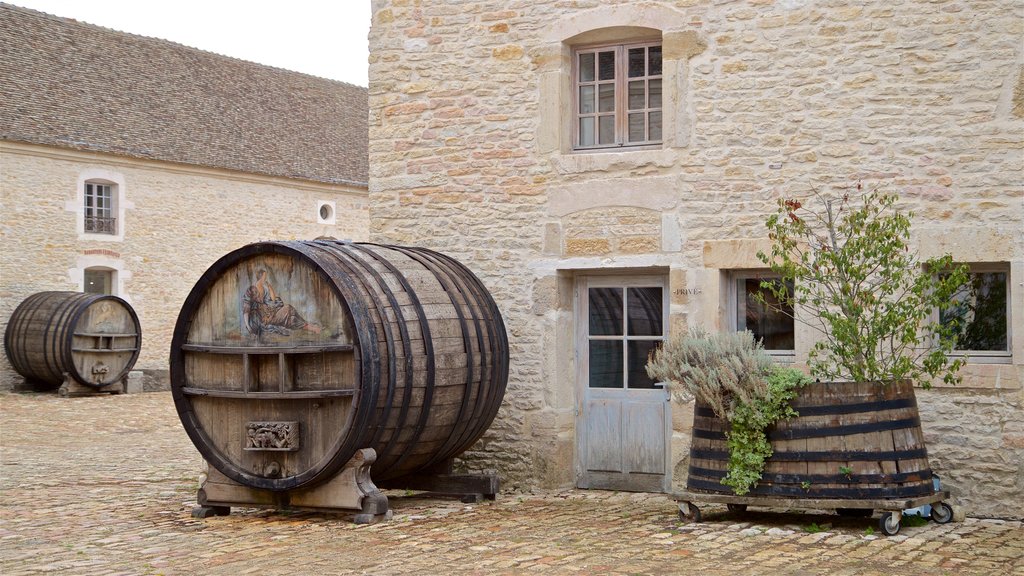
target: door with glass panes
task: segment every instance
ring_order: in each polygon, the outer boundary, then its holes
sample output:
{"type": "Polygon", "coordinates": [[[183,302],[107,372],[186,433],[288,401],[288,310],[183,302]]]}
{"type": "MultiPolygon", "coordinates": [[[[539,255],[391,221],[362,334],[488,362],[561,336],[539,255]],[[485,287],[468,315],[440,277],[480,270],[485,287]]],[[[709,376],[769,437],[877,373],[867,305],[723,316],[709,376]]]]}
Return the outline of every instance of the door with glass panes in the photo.
{"type": "Polygon", "coordinates": [[[628,277],[593,276],[580,278],[577,285],[577,359],[579,383],[577,433],[577,485],[582,488],[653,492],[667,492],[671,481],[669,471],[670,405],[668,393],[661,384],[648,377],[645,370],[648,355],[665,340],[668,316],[667,283],[662,276],[628,277]]]}

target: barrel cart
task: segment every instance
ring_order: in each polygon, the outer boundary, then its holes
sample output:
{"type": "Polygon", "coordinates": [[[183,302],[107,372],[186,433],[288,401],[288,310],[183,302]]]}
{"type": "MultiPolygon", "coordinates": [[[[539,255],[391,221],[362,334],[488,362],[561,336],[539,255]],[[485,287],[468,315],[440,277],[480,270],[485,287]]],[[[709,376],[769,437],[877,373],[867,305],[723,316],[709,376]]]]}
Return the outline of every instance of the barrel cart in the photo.
{"type": "Polygon", "coordinates": [[[453,475],[452,460],[475,443],[492,423],[504,395],[508,371],[508,344],[502,319],[490,294],[473,274],[453,258],[425,249],[324,240],[255,243],[239,249],[218,260],[200,279],[182,306],[172,342],[170,362],[172,393],[183,427],[208,464],[208,474],[198,493],[197,517],[228,513],[235,506],[356,512],[355,521],[364,524],[389,518],[388,500],[379,486],[494,498],[499,486],[496,474],[453,475]]]}
{"type": "Polygon", "coordinates": [[[4,350],[13,368],[38,390],[59,389],[60,396],[93,394],[103,392],[121,393],[125,391],[128,374],[138,358],[141,348],[141,327],[136,313],[126,301],[116,296],[64,291],[49,291],[34,294],[25,299],[13,312],[4,333],[4,350]]]}
{"type": "Polygon", "coordinates": [[[732,512],[743,512],[749,506],[789,509],[833,509],[843,516],[870,517],[875,510],[883,511],[878,525],[886,536],[899,533],[904,510],[931,504],[931,518],[940,524],[952,520],[953,510],[946,502],[950,492],[937,489],[928,461],[913,388],[909,381],[884,384],[851,382],[816,382],[801,390],[793,405],[800,416],[776,424],[768,433],[773,452],[758,483],[746,494],[738,496],[720,482],[726,475],[729,456],[725,433],[729,422],[717,417],[709,406],[699,401],[694,406],[694,425],[687,490],[673,495],[679,504],[680,520],[701,522],[700,503],[725,504],[732,512]]]}

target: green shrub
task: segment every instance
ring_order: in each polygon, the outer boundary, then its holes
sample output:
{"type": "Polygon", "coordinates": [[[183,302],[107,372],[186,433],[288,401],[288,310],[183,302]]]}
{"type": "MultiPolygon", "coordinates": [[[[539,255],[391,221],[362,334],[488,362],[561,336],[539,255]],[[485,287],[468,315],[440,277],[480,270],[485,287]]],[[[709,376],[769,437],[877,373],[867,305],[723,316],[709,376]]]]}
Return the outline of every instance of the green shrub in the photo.
{"type": "Polygon", "coordinates": [[[709,333],[701,328],[693,328],[687,333],[671,340],[662,348],[653,353],[647,365],[647,372],[654,380],[667,382],[676,400],[689,401],[692,396],[709,405],[717,416],[728,421],[730,426],[726,434],[730,455],[727,476],[721,481],[739,495],[747,493],[761,477],[766,459],[773,453],[765,430],[776,422],[797,415],[790,405],[798,388],[811,380],[795,369],[777,366],[749,331],[739,332],[709,333]]]}

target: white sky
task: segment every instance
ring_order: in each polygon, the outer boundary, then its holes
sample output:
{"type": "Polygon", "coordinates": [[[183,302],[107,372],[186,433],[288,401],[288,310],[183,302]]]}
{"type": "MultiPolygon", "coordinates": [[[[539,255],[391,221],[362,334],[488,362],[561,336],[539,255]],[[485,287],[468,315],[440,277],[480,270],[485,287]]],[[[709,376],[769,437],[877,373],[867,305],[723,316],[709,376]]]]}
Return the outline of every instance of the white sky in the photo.
{"type": "Polygon", "coordinates": [[[11,4],[139,35],[164,39],[215,53],[367,87],[368,34],[370,23],[370,0],[24,0],[4,0],[11,4]]]}

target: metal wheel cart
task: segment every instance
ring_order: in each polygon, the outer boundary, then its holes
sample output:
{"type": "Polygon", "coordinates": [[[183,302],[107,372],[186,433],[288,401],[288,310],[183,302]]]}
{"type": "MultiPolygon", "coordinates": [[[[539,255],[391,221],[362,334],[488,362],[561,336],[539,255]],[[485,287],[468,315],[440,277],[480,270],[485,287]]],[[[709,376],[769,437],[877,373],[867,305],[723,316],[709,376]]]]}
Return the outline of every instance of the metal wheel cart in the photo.
{"type": "Polygon", "coordinates": [[[791,498],[756,496],[742,496],[687,491],[671,495],[678,501],[680,521],[702,522],[702,515],[698,504],[710,503],[715,504],[725,504],[731,512],[743,513],[749,506],[790,509],[835,509],[840,516],[870,517],[875,509],[883,512],[878,522],[881,532],[888,536],[896,535],[900,530],[904,510],[929,504],[932,506],[930,518],[941,525],[947,523],[952,519],[953,513],[952,508],[943,501],[949,498],[949,491],[937,491],[929,495],[900,499],[829,499],[791,498]]]}

